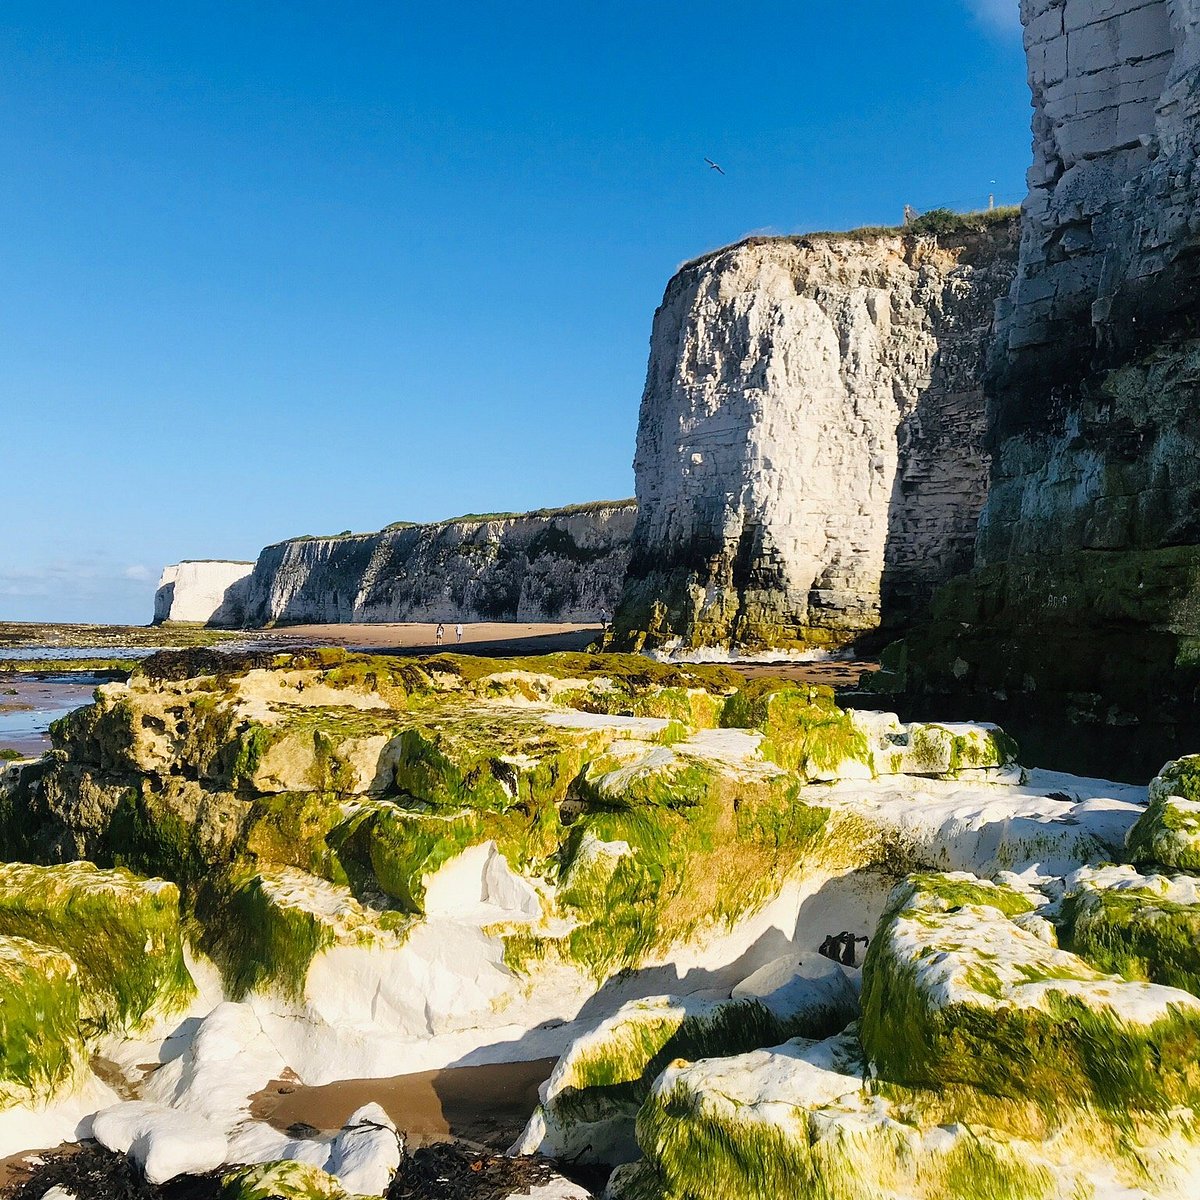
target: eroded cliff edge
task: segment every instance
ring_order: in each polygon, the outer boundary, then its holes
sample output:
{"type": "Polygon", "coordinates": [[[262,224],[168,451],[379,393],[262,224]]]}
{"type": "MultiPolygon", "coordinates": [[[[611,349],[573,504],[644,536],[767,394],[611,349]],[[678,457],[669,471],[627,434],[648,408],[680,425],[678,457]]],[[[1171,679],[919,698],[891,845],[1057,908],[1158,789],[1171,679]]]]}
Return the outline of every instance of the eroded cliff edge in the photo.
{"type": "Polygon", "coordinates": [[[655,317],[635,458],[638,516],[629,575],[616,620],[617,645],[634,647],[835,646],[884,624],[902,624],[936,585],[969,567],[985,481],[983,378],[997,301],[1007,292],[1016,270],[1016,220],[995,213],[950,233],[886,230],[792,238],[753,238],[687,265],[671,280],[655,317]]]}
{"type": "Polygon", "coordinates": [[[636,509],[633,501],[612,501],[528,513],[469,517],[433,524],[397,524],[377,533],[289,539],[263,549],[246,584],[244,611],[247,626],[305,622],[507,621],[591,621],[614,611],[627,565],[636,509]]]}
{"type": "Polygon", "coordinates": [[[1001,318],[990,405],[991,479],[978,540],[977,571],[946,589],[936,602],[935,623],[909,642],[909,688],[915,696],[1003,716],[1012,708],[1070,720],[1102,742],[1112,727],[1139,728],[1146,756],[1125,769],[1160,760],[1200,727],[1200,344],[1197,334],[1200,238],[1200,5],[1194,0],[1120,0],[1098,4],[1056,0],[1026,0],[1022,8],[1034,106],[1034,160],[1023,215],[1019,274],[1001,318]]]}

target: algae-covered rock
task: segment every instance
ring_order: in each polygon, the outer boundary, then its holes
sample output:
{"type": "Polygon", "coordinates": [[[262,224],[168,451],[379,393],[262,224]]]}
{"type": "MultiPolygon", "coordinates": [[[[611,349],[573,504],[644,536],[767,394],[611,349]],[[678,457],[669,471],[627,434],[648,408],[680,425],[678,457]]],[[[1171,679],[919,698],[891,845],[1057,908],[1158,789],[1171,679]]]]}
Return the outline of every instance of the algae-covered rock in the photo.
{"type": "Polygon", "coordinates": [[[776,681],[765,680],[749,684],[727,699],[720,723],[729,728],[757,728],[765,734],[760,748],[763,757],[812,780],[871,777],[871,755],[867,740],[850,715],[836,706],[830,688],[812,686],[802,687],[782,686],[776,681]]]}
{"type": "Polygon", "coordinates": [[[1126,848],[1129,861],[1136,865],[1155,865],[1178,870],[1200,872],[1200,756],[1190,756],[1167,763],[1149,786],[1149,808],[1128,833],[1126,848]]]}
{"type": "Polygon", "coordinates": [[[658,997],[630,1002],[595,1029],[577,1039],[559,1061],[543,1091],[541,1104],[514,1148],[515,1153],[535,1153],[581,1161],[611,1163],[635,1158],[634,1119],[654,1080],[672,1060],[731,1055],[795,1036],[824,1037],[845,1027],[857,1013],[857,997],[840,966],[815,954],[799,961],[794,957],[769,964],[738,986],[728,1000],[658,997]]]}
{"type": "Polygon", "coordinates": [[[85,1047],[80,1018],[83,998],[78,967],[70,957],[58,949],[15,936],[0,936],[0,1107],[48,1096],[72,1077],[79,1067],[85,1047]]]}
{"type": "Polygon", "coordinates": [[[864,968],[862,1042],[875,1071],[884,1079],[924,1088],[967,1087],[985,1096],[1005,1096],[1048,1109],[1087,1104],[1113,1114],[1130,1110],[1162,1111],[1200,1101],[1200,1002],[1186,991],[1104,975],[1077,956],[1054,948],[1008,918],[1031,908],[1029,900],[1011,889],[950,877],[917,877],[898,887],[872,942],[864,968]]]}
{"type": "Polygon", "coordinates": [[[739,1056],[670,1066],[655,1083],[637,1121],[638,1138],[646,1156],[642,1163],[620,1170],[608,1188],[609,1200],[762,1200],[766,1197],[820,1197],[824,1200],[877,1200],[886,1195],[918,1200],[1056,1200],[1098,1194],[1096,1186],[1119,1178],[1127,1187],[1145,1183],[1148,1163],[1164,1161],[1154,1180],[1169,1187],[1161,1194],[1182,1197],[1199,1157],[1182,1140],[1166,1149],[1146,1144],[1123,1161],[1111,1162],[1079,1150],[1082,1143],[1062,1138],[1044,1142],[1017,1138],[976,1121],[969,1125],[922,1119],[919,1098],[907,1093],[888,1094],[864,1084],[861,1051],[851,1035],[816,1043],[801,1039],[739,1056]]]}
{"type": "Polygon", "coordinates": [[[337,1179],[319,1167],[306,1163],[285,1160],[240,1168],[223,1175],[221,1181],[221,1200],[349,1200],[348,1194],[337,1179]]]}
{"type": "Polygon", "coordinates": [[[220,967],[230,993],[237,999],[259,989],[276,988],[297,999],[302,996],[310,965],[317,954],[334,946],[383,944],[395,948],[402,943],[403,921],[388,921],[389,915],[362,906],[348,889],[291,868],[279,868],[270,872],[237,875],[217,882],[202,895],[200,945],[220,967]]]}
{"type": "Polygon", "coordinates": [[[966,723],[901,723],[891,714],[854,712],[853,720],[868,733],[872,751],[872,763],[875,775],[908,775],[944,778],[989,778],[1004,782],[1020,782],[1021,775],[1016,763],[1016,743],[995,725],[966,723]]]}
{"type": "Polygon", "coordinates": [[[183,959],[178,888],[166,881],[141,879],[122,869],[102,870],[85,861],[50,867],[14,863],[0,864],[0,934],[30,938],[66,953],[77,965],[87,1013],[107,1026],[135,1025],[150,1009],[177,1010],[195,991],[183,959]]]}
{"type": "Polygon", "coordinates": [[[1133,980],[1151,981],[1200,995],[1200,886],[1192,876],[1139,875],[1131,866],[1081,870],[1069,881],[1059,920],[1063,945],[1101,970],[1133,980]]]}

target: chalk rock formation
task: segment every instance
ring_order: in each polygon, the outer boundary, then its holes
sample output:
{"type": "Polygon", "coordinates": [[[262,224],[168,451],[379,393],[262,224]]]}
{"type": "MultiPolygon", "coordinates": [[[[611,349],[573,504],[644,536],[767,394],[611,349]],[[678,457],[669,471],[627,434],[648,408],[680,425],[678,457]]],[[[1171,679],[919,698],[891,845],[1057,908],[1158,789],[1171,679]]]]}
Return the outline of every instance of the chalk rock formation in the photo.
{"type": "Polygon", "coordinates": [[[842,643],[886,620],[904,620],[936,584],[969,567],[985,476],[982,377],[996,302],[1009,288],[1016,265],[1016,222],[1007,217],[955,235],[912,236],[891,232],[748,240],[687,265],[671,281],[655,317],[635,461],[639,510],[632,563],[616,626],[623,644],[816,646],[842,643]]]}
{"type": "Polygon", "coordinates": [[[626,567],[636,508],[632,501],[599,503],[518,515],[469,518],[427,525],[399,524],[378,533],[290,539],[263,549],[246,586],[245,623],[441,621],[592,621],[615,610],[626,567]]]}
{"type": "MultiPolygon", "coordinates": [[[[755,1197],[818,1190],[836,1200],[894,1193],[940,1200],[977,1175],[1008,1195],[1084,1195],[1095,1171],[1154,1196],[1183,1195],[1199,1161],[1187,1111],[1200,1097],[1193,1067],[1200,1028],[1196,953],[1179,949],[1196,930],[1196,880],[1103,865],[1175,843],[1144,826],[1172,825],[1141,788],[1020,770],[1010,741],[995,727],[921,724],[838,708],[829,690],[622,655],[566,654],[493,662],[462,656],[392,659],[325,649],[294,653],[160,652],[55,726],[53,754],[0,770],[0,843],[25,862],[0,868],[0,986],[10,1018],[0,1033],[0,1153],[40,1144],[49,1111],[66,1134],[122,1148],[154,1179],[225,1161],[230,1195],[261,1196],[282,1182],[311,1183],[317,1195],[381,1190],[398,1158],[397,1139],[380,1113],[362,1109],[336,1138],[279,1131],[255,1117],[252,1098],[291,1070],[304,1085],[567,1052],[522,1145],[643,1160],[617,1180],[629,1196],[755,1197]],[[859,1024],[858,965],[817,956],[837,932],[870,941],[859,1024]],[[97,1096],[88,1064],[103,1056],[124,1094],[97,1096]]],[[[1184,758],[1160,773],[1153,795],[1192,795],[1195,764],[1184,758]]]]}
{"type": "Polygon", "coordinates": [[[999,696],[1026,707],[1033,697],[1046,713],[1101,727],[1141,722],[1143,741],[1157,725],[1166,731],[1133,769],[1149,767],[1200,727],[1200,660],[1195,651],[1200,630],[1200,343],[1195,333],[1200,291],[1200,9],[1195,0],[1026,0],[1022,7],[1034,108],[1034,162],[1023,212],[1019,275],[1002,313],[990,407],[992,463],[989,493],[980,521],[977,572],[943,594],[935,627],[910,648],[914,691],[979,697],[978,713],[999,696]]]}
{"type": "Polygon", "coordinates": [[[166,566],[161,575],[155,596],[153,621],[156,625],[166,621],[193,622],[216,626],[236,627],[242,623],[246,583],[254,564],[247,562],[206,560],[184,562],[166,566]]]}

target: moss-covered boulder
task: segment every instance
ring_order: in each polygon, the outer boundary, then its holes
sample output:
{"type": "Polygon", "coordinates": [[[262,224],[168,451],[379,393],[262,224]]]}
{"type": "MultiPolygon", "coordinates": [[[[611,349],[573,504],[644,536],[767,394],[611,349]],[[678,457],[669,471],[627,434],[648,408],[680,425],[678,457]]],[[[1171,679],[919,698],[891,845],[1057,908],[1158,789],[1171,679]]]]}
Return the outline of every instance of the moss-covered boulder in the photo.
{"type": "Polygon", "coordinates": [[[1140,875],[1131,867],[1110,867],[1077,872],[1062,903],[1059,924],[1061,944],[1099,969],[1127,979],[1157,983],[1200,995],[1200,887],[1192,876],[1140,875]]]}
{"type": "Polygon", "coordinates": [[[647,1157],[638,1167],[621,1172],[609,1194],[622,1200],[761,1200],[765,1197],[816,1196],[831,1200],[877,1200],[881,1196],[904,1196],[919,1200],[982,1200],[1046,1200],[1055,1193],[1053,1171],[1032,1146],[1015,1143],[986,1128],[947,1127],[931,1137],[902,1107],[871,1095],[863,1086],[861,1052],[852,1036],[821,1042],[798,1039],[773,1048],[730,1058],[673,1064],[657,1079],[637,1121],[638,1139],[647,1157]]]}
{"type": "Polygon", "coordinates": [[[350,1200],[348,1195],[336,1178],[319,1167],[301,1162],[284,1160],[239,1168],[222,1175],[220,1200],[350,1200]]]}
{"type": "Polygon", "coordinates": [[[1149,865],[1190,872],[1200,872],[1200,756],[1190,756],[1167,763],[1149,786],[1149,807],[1129,832],[1126,844],[1128,861],[1136,865],[1149,865]]]}
{"type": "Polygon", "coordinates": [[[83,1059],[85,1038],[82,1023],[83,994],[78,967],[65,952],[18,936],[0,936],[0,1108],[47,1097],[75,1075],[83,1059]]]}
{"type": "Polygon", "coordinates": [[[1009,918],[1030,911],[1030,900],[1013,890],[959,877],[928,876],[911,879],[896,890],[871,944],[864,968],[862,1038],[868,1057],[881,1078],[920,1088],[963,1088],[977,1095],[1006,1097],[1050,1111],[1087,1105],[1114,1115],[1132,1110],[1163,1112],[1200,1101],[1200,1000],[1181,990],[1104,975],[1076,955],[1055,948],[1009,918]]]}
{"type": "Polygon", "coordinates": [[[763,757],[810,780],[871,777],[871,754],[867,739],[849,714],[838,707],[829,688],[813,686],[782,686],[776,681],[765,680],[749,684],[726,700],[721,722],[724,727],[759,729],[765,735],[760,747],[763,757]]]}
{"type": "Polygon", "coordinates": [[[0,935],[25,937],[68,954],[78,967],[86,1014],[105,1027],[120,1028],[136,1025],[150,1010],[173,1011],[183,1006],[195,990],[183,960],[178,887],[160,879],[142,879],[123,869],[102,870],[84,861],[49,867],[14,863],[0,864],[0,935]]]}
{"type": "Polygon", "coordinates": [[[550,1157],[609,1164],[638,1157],[633,1124],[655,1078],[676,1058],[694,1059],[731,1055],[796,1036],[824,1037],[842,1029],[857,1015],[857,996],[839,965],[815,955],[801,964],[793,959],[771,965],[748,980],[728,1000],[660,997],[630,1002],[594,1029],[576,1040],[559,1061],[542,1094],[542,1102],[513,1151],[520,1153],[541,1153],[550,1157]]]}
{"type": "Polygon", "coordinates": [[[1003,781],[1019,781],[1016,743],[995,725],[964,723],[914,723],[903,725],[892,715],[855,712],[854,721],[870,733],[873,769],[876,775],[907,775],[965,779],[995,776],[999,772],[1003,781]]]}

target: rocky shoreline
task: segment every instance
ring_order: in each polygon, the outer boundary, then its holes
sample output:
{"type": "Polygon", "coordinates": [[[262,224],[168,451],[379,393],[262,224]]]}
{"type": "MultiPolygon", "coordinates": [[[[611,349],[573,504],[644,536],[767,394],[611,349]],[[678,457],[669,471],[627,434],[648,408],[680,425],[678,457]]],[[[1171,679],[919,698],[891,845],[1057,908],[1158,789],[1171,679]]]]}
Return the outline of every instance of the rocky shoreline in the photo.
{"type": "Polygon", "coordinates": [[[380,1107],[389,1075],[558,1057],[513,1151],[520,1184],[545,1197],[589,1194],[527,1173],[536,1159],[567,1164],[613,1198],[749,1199],[817,1179],[840,1200],[891,1191],[942,1200],[953,1178],[981,1171],[1020,1198],[1082,1194],[1104,1179],[1174,1197],[1200,1163],[1187,1120],[1200,1019],[1200,963],[1182,949],[1196,919],[1192,760],[1181,760],[1147,788],[1021,768],[1014,743],[993,726],[903,722],[886,713],[845,710],[813,683],[606,653],[521,658],[363,656],[328,647],[299,652],[160,651],[55,727],[50,755],[0,768],[0,830],[12,861],[0,868],[0,984],[7,1008],[0,1151],[88,1137],[105,1149],[45,1170],[123,1170],[148,1197],[206,1185],[224,1197],[440,1194],[404,1188],[430,1156],[405,1134],[405,1114],[380,1107]],[[357,1079],[319,1126],[273,1123],[255,1098],[282,1078],[311,1089],[357,1079]],[[859,949],[839,963],[819,951],[843,932],[859,949]],[[14,1004],[37,981],[36,1019],[14,1004]]]}

